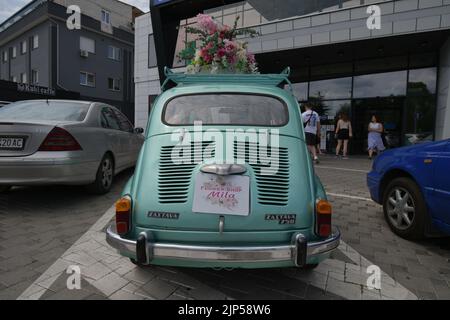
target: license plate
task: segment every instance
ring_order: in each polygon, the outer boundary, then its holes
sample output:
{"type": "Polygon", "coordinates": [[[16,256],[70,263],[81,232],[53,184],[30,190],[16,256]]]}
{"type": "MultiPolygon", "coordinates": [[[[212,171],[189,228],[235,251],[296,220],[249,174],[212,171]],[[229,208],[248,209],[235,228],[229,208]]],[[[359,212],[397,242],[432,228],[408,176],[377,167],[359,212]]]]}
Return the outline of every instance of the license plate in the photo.
{"type": "Polygon", "coordinates": [[[0,150],[23,150],[24,148],[24,138],[8,137],[1,137],[0,135],[0,150]]]}
{"type": "Polygon", "coordinates": [[[224,176],[220,176],[212,174],[198,173],[196,177],[193,204],[193,212],[200,213],[222,214],[226,215],[249,216],[250,196],[250,178],[247,176],[236,175],[224,176]]]}

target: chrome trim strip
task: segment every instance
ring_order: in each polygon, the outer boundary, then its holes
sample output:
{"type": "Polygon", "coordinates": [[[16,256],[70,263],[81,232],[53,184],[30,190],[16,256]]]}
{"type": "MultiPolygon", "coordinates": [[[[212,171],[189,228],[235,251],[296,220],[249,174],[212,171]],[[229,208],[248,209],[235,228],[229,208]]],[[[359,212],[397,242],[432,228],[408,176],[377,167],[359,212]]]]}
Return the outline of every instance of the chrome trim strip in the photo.
{"type": "MultiPolygon", "coordinates": [[[[147,247],[152,249],[152,258],[159,258],[189,260],[214,261],[239,262],[261,262],[294,260],[295,256],[296,248],[295,244],[276,246],[256,246],[244,247],[222,246],[198,246],[162,243],[150,243],[150,240],[147,247]]],[[[332,251],[338,247],[340,242],[340,232],[336,227],[333,233],[329,238],[322,241],[307,243],[307,257],[309,258],[332,251]]],[[[108,226],[106,238],[108,243],[122,253],[131,256],[136,255],[136,241],[121,238],[114,230],[114,224],[108,226]]],[[[304,235],[300,234],[296,234],[293,239],[304,235]]]]}
{"type": "Polygon", "coordinates": [[[200,169],[203,173],[207,173],[214,174],[222,176],[241,174],[245,173],[247,171],[246,167],[242,165],[232,164],[206,164],[208,165],[203,165],[200,169]]]}

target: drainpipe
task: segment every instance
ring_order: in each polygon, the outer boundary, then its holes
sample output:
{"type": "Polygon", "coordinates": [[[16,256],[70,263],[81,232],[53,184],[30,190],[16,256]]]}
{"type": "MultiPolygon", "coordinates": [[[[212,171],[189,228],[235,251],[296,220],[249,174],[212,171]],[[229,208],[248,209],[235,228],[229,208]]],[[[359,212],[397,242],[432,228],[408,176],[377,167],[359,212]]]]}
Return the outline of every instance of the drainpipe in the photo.
{"type": "Polygon", "coordinates": [[[52,45],[56,45],[56,87],[59,88],[60,88],[66,91],[70,91],[64,87],[60,84],[60,49],[59,42],[60,36],[59,25],[57,22],[50,18],[49,20],[53,23],[54,26],[56,26],[56,44],[53,43],[53,41],[52,41],[52,45]]]}

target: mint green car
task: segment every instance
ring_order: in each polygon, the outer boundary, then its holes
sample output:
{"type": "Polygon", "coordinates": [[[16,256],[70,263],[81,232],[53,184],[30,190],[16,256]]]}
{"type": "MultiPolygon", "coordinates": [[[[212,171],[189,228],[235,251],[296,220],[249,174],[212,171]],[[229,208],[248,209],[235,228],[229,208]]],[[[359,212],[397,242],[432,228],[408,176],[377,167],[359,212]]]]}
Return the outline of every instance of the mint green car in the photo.
{"type": "Polygon", "coordinates": [[[240,268],[313,267],[328,257],[339,246],[340,231],[332,225],[332,209],[321,183],[315,173],[311,158],[308,152],[298,103],[291,90],[282,89],[286,83],[290,88],[289,69],[278,75],[244,75],[238,74],[204,75],[177,74],[167,69],[163,92],[154,103],[146,132],[146,139],[140,154],[134,175],[126,185],[122,197],[116,204],[116,221],[107,228],[106,237],[109,244],[138,265],[162,265],[188,267],[240,268]]]}

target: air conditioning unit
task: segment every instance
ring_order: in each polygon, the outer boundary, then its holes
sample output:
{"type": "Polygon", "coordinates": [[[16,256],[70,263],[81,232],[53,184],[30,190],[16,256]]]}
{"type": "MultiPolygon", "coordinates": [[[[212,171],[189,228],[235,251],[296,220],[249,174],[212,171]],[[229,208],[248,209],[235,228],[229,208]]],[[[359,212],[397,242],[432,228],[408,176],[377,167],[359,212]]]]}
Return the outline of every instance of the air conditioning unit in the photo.
{"type": "Polygon", "coordinates": [[[89,56],[89,52],[85,50],[80,50],[80,56],[86,58],[89,56]]]}

